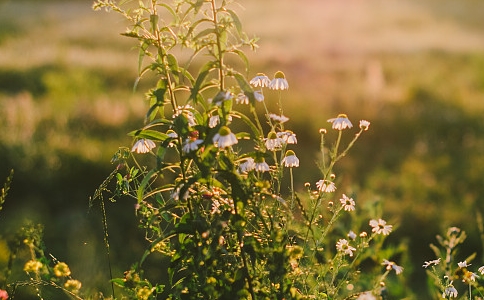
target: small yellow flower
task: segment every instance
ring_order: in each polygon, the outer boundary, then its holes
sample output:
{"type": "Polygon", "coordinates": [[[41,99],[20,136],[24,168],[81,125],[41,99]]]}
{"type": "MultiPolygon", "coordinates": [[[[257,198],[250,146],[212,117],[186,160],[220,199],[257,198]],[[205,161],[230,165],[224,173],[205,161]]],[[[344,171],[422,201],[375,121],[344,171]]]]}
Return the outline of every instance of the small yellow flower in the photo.
{"type": "Polygon", "coordinates": [[[141,288],[137,290],[137,299],[145,300],[149,299],[150,295],[153,293],[154,289],[154,288],[149,289],[151,288],[144,286],[146,287],[141,288]]]}
{"type": "Polygon", "coordinates": [[[72,279],[68,279],[64,285],[64,288],[74,294],[77,294],[79,291],[82,285],[80,281],[72,279]]]}
{"type": "Polygon", "coordinates": [[[53,271],[54,271],[55,276],[60,277],[66,277],[70,275],[71,273],[71,272],[67,264],[63,262],[58,262],[60,263],[56,264],[53,271]]]}
{"type": "Polygon", "coordinates": [[[24,271],[30,273],[38,273],[43,266],[44,265],[40,262],[36,260],[28,260],[24,266],[24,271]]]}

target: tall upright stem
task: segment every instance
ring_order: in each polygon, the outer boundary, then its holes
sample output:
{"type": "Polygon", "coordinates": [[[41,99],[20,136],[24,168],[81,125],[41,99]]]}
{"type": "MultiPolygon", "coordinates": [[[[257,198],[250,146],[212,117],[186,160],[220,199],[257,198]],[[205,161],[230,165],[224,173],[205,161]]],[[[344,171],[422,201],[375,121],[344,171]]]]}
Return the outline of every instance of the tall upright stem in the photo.
{"type": "Polygon", "coordinates": [[[218,48],[217,55],[218,55],[217,60],[218,61],[219,83],[220,90],[224,90],[225,88],[223,69],[223,64],[224,66],[223,60],[224,54],[222,48],[222,43],[220,37],[219,27],[218,25],[217,10],[215,0],[211,0],[211,5],[213,17],[213,22],[216,36],[217,50],[218,48]]]}

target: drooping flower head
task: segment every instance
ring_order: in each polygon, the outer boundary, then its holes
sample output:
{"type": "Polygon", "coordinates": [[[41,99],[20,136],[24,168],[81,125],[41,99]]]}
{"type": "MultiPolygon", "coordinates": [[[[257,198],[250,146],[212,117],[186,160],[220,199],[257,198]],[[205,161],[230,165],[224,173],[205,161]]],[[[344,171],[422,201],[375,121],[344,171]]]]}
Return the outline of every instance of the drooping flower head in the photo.
{"type": "Polygon", "coordinates": [[[255,162],[253,158],[249,157],[244,162],[239,165],[240,172],[243,173],[248,172],[255,169],[255,162]]]}
{"type": "Polygon", "coordinates": [[[277,137],[281,139],[283,143],[288,144],[297,144],[297,139],[295,133],[289,130],[288,130],[281,132],[277,132],[277,137]]]}
{"type": "Polygon", "coordinates": [[[259,156],[254,159],[254,170],[255,170],[259,172],[265,172],[270,171],[270,167],[269,166],[265,161],[264,157],[260,156],[259,156]]]}
{"type": "Polygon", "coordinates": [[[282,142],[280,138],[278,138],[276,133],[274,131],[270,131],[265,141],[265,145],[268,151],[275,151],[279,150],[282,146],[282,142]]]}
{"type": "Polygon", "coordinates": [[[251,79],[249,83],[255,87],[269,87],[269,86],[271,82],[269,78],[264,74],[262,73],[258,73],[255,77],[251,79]]]}
{"type": "Polygon", "coordinates": [[[156,145],[152,140],[148,139],[140,139],[136,141],[131,150],[132,152],[141,153],[147,153],[151,151],[152,149],[156,147],[156,145]]]}
{"type": "Polygon", "coordinates": [[[226,148],[238,143],[238,141],[236,137],[227,126],[222,126],[217,134],[214,135],[213,140],[214,144],[218,146],[220,148],[226,148]]]}
{"type": "Polygon", "coordinates": [[[273,90],[287,90],[289,87],[288,83],[285,77],[285,74],[281,71],[277,71],[274,76],[274,78],[270,83],[269,88],[273,90]]]}
{"type": "Polygon", "coordinates": [[[337,118],[328,119],[327,121],[331,123],[332,123],[332,127],[333,129],[342,130],[348,128],[352,128],[353,125],[352,124],[348,118],[346,114],[339,114],[337,117],[337,118]]]}
{"type": "Polygon", "coordinates": [[[400,266],[398,266],[395,262],[384,259],[382,263],[386,268],[387,270],[391,270],[393,269],[397,275],[401,274],[402,273],[404,268],[400,266]]]}
{"type": "Polygon", "coordinates": [[[332,192],[336,191],[336,187],[334,183],[330,181],[326,180],[319,180],[316,184],[316,185],[320,192],[332,192]]]}
{"type": "Polygon", "coordinates": [[[448,296],[450,298],[457,298],[458,294],[458,292],[453,285],[451,280],[450,284],[445,288],[445,289],[442,295],[442,296],[444,299],[448,296]]]}
{"type": "Polygon", "coordinates": [[[296,156],[293,150],[287,150],[285,156],[281,162],[282,163],[283,163],[285,167],[299,167],[299,160],[296,156]]]}
{"type": "Polygon", "coordinates": [[[274,121],[278,123],[282,123],[281,124],[286,122],[290,119],[289,118],[283,115],[269,114],[269,118],[274,121]]]}

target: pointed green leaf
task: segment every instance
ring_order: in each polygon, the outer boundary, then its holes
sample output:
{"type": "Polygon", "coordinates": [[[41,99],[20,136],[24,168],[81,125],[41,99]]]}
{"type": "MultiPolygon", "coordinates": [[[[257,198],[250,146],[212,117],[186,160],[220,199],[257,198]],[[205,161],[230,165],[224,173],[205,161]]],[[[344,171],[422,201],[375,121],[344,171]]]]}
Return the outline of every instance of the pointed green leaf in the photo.
{"type": "Polygon", "coordinates": [[[152,169],[154,170],[150,170],[143,179],[138,188],[137,193],[137,197],[138,203],[143,202],[144,192],[147,186],[153,177],[156,176],[157,172],[157,170],[152,169]]]}
{"type": "Polygon", "coordinates": [[[226,10],[230,15],[235,26],[239,35],[241,35],[243,34],[242,29],[242,24],[238,16],[235,12],[235,11],[229,9],[227,10],[226,10]]]}
{"type": "Polygon", "coordinates": [[[127,135],[131,136],[135,136],[139,138],[145,138],[150,139],[156,141],[163,141],[167,139],[168,137],[166,134],[155,130],[143,129],[142,130],[138,130],[132,131],[127,135]]]}

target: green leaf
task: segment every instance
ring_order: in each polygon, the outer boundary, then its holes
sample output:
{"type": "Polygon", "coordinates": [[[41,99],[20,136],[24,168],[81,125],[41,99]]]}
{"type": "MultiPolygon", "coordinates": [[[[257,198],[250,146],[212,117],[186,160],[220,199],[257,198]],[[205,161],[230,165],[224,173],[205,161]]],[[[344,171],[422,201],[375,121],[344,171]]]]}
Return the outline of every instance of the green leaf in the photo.
{"type": "Polygon", "coordinates": [[[191,94],[190,99],[192,99],[195,103],[196,104],[200,98],[200,97],[199,93],[206,78],[210,72],[210,71],[214,69],[216,65],[216,63],[212,61],[209,61],[200,69],[199,74],[196,81],[194,85],[191,89],[191,94]]]}
{"type": "Polygon", "coordinates": [[[171,54],[168,54],[166,57],[168,65],[168,67],[177,80],[177,84],[179,82],[179,78],[180,70],[178,63],[178,62],[175,56],[171,54]]]}
{"type": "Polygon", "coordinates": [[[244,52],[238,49],[236,49],[229,51],[232,53],[234,53],[239,56],[239,57],[243,62],[245,67],[245,71],[248,72],[249,68],[249,61],[247,57],[244,52]]]}
{"type": "Polygon", "coordinates": [[[150,139],[156,141],[163,141],[167,139],[169,137],[166,134],[155,130],[143,129],[142,130],[138,130],[132,131],[127,135],[131,136],[135,136],[139,138],[145,138],[150,139]]]}
{"type": "Polygon", "coordinates": [[[142,66],[146,52],[149,46],[149,42],[145,40],[143,40],[139,48],[138,65],[138,71],[139,77],[141,77],[142,71],[142,66]]]}
{"type": "Polygon", "coordinates": [[[152,32],[153,33],[155,33],[157,31],[158,23],[159,18],[158,15],[152,15],[154,14],[150,15],[150,21],[152,32]]]}
{"type": "Polygon", "coordinates": [[[257,127],[251,120],[251,119],[246,116],[245,114],[237,112],[238,111],[232,111],[231,113],[242,119],[251,129],[254,135],[253,138],[256,139],[262,136],[262,134],[257,127]]]}
{"type": "Polygon", "coordinates": [[[123,287],[125,287],[125,279],[121,278],[115,278],[111,280],[111,282],[118,286],[123,287]]]}
{"type": "Polygon", "coordinates": [[[215,29],[213,28],[209,28],[205,29],[200,32],[195,36],[194,35],[193,40],[198,40],[210,34],[211,34],[215,33],[215,29]]]}
{"type": "Polygon", "coordinates": [[[152,170],[150,170],[143,179],[138,188],[137,193],[137,197],[138,203],[143,202],[144,192],[146,188],[146,187],[152,178],[157,175],[158,171],[154,169],[152,170]]]}
{"type": "Polygon", "coordinates": [[[235,26],[239,35],[241,35],[243,34],[242,29],[242,24],[238,16],[235,12],[235,11],[229,9],[225,11],[230,14],[230,15],[235,26]]]}

